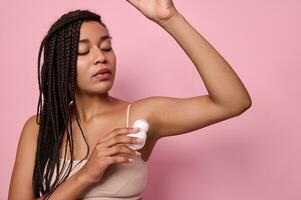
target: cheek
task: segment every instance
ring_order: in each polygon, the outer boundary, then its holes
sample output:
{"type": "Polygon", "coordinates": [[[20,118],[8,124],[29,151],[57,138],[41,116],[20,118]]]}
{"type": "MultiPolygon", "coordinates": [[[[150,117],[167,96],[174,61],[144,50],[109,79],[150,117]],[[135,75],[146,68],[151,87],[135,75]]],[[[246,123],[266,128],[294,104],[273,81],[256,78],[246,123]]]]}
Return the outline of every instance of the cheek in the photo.
{"type": "Polygon", "coordinates": [[[77,61],[76,72],[77,70],[77,79],[79,84],[83,82],[86,82],[89,77],[90,62],[86,59],[78,58],[77,61]]]}
{"type": "Polygon", "coordinates": [[[89,67],[89,62],[90,64],[89,59],[80,57],[78,57],[77,60],[77,67],[80,68],[87,68],[88,65],[89,67]]]}
{"type": "Polygon", "coordinates": [[[116,54],[114,52],[112,56],[113,58],[113,60],[116,64],[116,54]]]}
{"type": "Polygon", "coordinates": [[[116,66],[116,64],[117,62],[115,53],[113,53],[110,58],[110,61],[112,66],[116,66]]]}

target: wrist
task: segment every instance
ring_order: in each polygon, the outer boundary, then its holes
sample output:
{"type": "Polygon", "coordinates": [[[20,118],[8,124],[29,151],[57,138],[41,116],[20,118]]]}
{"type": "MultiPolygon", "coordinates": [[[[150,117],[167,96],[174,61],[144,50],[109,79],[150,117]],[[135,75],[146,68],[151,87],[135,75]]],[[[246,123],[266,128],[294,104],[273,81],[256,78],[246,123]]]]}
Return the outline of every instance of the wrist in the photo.
{"type": "Polygon", "coordinates": [[[158,22],[157,23],[164,28],[165,28],[172,25],[181,18],[183,17],[183,15],[177,11],[172,15],[172,16],[167,19],[163,20],[161,20],[158,22]]]}
{"type": "Polygon", "coordinates": [[[90,185],[94,184],[94,182],[86,173],[85,174],[81,168],[76,174],[77,181],[82,185],[86,186],[90,186],[90,185]]]}

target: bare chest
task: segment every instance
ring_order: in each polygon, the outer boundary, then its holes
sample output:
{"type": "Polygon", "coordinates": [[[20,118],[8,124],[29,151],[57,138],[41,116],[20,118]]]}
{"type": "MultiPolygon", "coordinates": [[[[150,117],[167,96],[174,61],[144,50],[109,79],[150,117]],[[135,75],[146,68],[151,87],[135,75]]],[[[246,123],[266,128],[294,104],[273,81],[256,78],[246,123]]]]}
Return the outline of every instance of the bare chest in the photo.
{"type": "MultiPolygon", "coordinates": [[[[88,158],[99,140],[109,134],[115,129],[123,127],[127,127],[127,121],[130,128],[133,125],[136,119],[147,119],[146,113],[139,112],[135,109],[131,109],[129,114],[129,118],[127,118],[126,108],[119,111],[110,113],[102,116],[96,117],[90,123],[78,125],[76,121],[72,123],[72,128],[73,152],[73,160],[79,160],[83,159],[86,155],[89,147],[89,153],[88,158]]],[[[142,149],[138,150],[141,154],[143,160],[147,161],[156,142],[150,136],[151,132],[150,128],[148,135],[145,145],[142,149]]],[[[66,159],[70,160],[71,157],[69,145],[66,146],[68,133],[65,130],[63,137],[63,141],[60,150],[60,157],[63,158],[66,151],[66,159]]],[[[68,134],[71,135],[71,133],[68,134]]]]}

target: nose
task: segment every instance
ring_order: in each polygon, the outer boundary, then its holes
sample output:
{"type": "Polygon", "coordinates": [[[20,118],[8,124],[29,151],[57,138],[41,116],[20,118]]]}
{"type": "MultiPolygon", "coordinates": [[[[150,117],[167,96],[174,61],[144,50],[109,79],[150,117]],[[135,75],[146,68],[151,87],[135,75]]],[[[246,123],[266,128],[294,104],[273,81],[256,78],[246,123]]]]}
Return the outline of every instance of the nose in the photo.
{"type": "Polygon", "coordinates": [[[95,51],[94,55],[95,53],[94,58],[94,62],[93,60],[94,64],[97,64],[99,62],[101,63],[106,62],[106,58],[104,54],[99,48],[95,48],[94,53],[95,51]]]}

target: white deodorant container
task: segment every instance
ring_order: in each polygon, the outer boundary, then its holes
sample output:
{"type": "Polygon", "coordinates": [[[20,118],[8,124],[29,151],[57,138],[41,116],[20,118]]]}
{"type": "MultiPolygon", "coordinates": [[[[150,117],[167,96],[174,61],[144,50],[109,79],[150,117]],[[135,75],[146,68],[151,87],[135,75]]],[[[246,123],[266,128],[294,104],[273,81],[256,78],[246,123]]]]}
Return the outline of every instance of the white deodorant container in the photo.
{"type": "Polygon", "coordinates": [[[147,120],[143,119],[139,119],[135,121],[133,127],[137,127],[140,128],[139,132],[135,133],[127,134],[127,136],[142,138],[143,140],[143,142],[139,144],[140,143],[132,144],[127,144],[128,147],[134,150],[137,150],[142,149],[145,144],[147,136],[147,132],[149,128],[149,124],[148,124],[147,120]]]}

